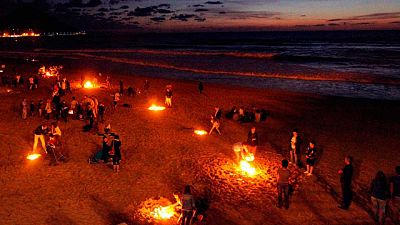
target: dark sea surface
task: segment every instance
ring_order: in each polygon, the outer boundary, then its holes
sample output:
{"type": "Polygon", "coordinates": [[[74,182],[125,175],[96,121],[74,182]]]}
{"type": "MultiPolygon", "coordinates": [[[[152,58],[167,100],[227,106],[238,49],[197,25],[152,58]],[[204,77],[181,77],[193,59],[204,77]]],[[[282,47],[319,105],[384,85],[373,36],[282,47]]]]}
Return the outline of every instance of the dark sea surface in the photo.
{"type": "MultiPolygon", "coordinates": [[[[0,39],[0,50],[7,51],[71,50],[76,53],[86,49],[88,54],[105,56],[104,60],[124,60],[135,63],[142,62],[143,66],[157,67],[159,64],[162,69],[175,70],[174,74],[168,76],[186,79],[206,79],[211,82],[218,82],[255,87],[285,89],[329,95],[369,98],[388,99],[400,100],[400,31],[313,31],[311,32],[266,32],[214,33],[148,33],[126,34],[91,33],[85,36],[70,36],[44,37],[20,39],[0,39]],[[278,75],[285,74],[284,78],[278,75]]],[[[167,77],[159,74],[153,76],[167,77]]]]}

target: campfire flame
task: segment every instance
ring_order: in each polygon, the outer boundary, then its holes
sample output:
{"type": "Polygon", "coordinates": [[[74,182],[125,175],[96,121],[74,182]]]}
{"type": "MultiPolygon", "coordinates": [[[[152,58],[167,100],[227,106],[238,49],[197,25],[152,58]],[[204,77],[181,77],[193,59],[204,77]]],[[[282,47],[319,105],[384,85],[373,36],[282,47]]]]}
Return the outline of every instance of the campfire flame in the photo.
{"type": "Polygon", "coordinates": [[[161,111],[165,110],[166,107],[162,106],[158,106],[154,104],[152,104],[148,109],[148,110],[155,111],[161,111]]]}
{"type": "Polygon", "coordinates": [[[208,132],[204,130],[196,130],[193,132],[197,135],[203,136],[208,134],[208,132]]]}
{"type": "Polygon", "coordinates": [[[93,88],[96,86],[90,81],[86,81],[84,84],[84,88],[89,89],[93,88]]]}
{"type": "Polygon", "coordinates": [[[163,207],[162,206],[155,208],[153,212],[151,213],[153,218],[155,218],[157,220],[167,220],[171,218],[175,215],[175,209],[174,205],[171,205],[163,207]]]}
{"type": "Polygon", "coordinates": [[[46,75],[48,77],[54,76],[49,72],[46,72],[45,76],[46,75]]]}
{"type": "Polygon", "coordinates": [[[243,160],[239,162],[241,163],[240,164],[239,169],[244,173],[251,177],[256,175],[257,173],[256,167],[255,169],[249,162],[248,162],[244,160],[243,160]]]}
{"type": "Polygon", "coordinates": [[[248,154],[244,157],[245,161],[250,162],[254,161],[254,154],[250,153],[248,154]]]}
{"type": "Polygon", "coordinates": [[[40,155],[42,154],[37,153],[33,153],[33,154],[28,155],[26,158],[32,161],[37,159],[42,156],[40,155]]]}

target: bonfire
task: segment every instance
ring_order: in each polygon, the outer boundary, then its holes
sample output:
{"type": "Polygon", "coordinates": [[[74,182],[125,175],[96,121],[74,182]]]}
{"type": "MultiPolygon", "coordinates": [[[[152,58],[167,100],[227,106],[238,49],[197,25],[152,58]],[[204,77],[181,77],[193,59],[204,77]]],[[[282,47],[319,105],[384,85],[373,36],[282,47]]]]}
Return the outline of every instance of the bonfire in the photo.
{"type": "Polygon", "coordinates": [[[194,130],[194,132],[196,135],[203,136],[208,134],[208,132],[204,130],[194,130]]]}
{"type": "Polygon", "coordinates": [[[158,199],[156,199],[150,198],[143,202],[142,202],[140,207],[138,211],[142,219],[146,220],[146,222],[151,223],[162,223],[162,224],[166,223],[171,224],[179,220],[179,214],[176,210],[181,208],[180,202],[172,203],[167,199],[162,197],[158,199]]]}
{"type": "Polygon", "coordinates": [[[31,153],[33,154],[29,154],[26,158],[32,161],[37,159],[42,156],[40,155],[42,154],[36,153],[31,153]]]}
{"type": "Polygon", "coordinates": [[[85,82],[83,87],[86,89],[88,89],[95,88],[95,84],[90,81],[87,81],[85,82]]]}
{"type": "Polygon", "coordinates": [[[148,110],[155,111],[162,111],[166,109],[166,107],[162,106],[157,106],[156,104],[152,104],[148,109],[148,110]]]}
{"type": "Polygon", "coordinates": [[[245,160],[241,160],[238,168],[240,172],[243,172],[241,173],[250,177],[252,177],[256,175],[257,175],[258,172],[256,168],[253,167],[250,163],[245,160]]]}

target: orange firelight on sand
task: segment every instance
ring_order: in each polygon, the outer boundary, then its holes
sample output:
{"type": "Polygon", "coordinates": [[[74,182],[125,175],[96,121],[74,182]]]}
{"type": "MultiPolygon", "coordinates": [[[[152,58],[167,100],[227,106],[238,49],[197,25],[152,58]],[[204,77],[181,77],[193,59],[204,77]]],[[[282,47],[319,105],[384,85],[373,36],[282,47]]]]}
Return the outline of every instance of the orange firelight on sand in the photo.
{"type": "Polygon", "coordinates": [[[166,207],[161,206],[154,209],[154,210],[151,214],[152,217],[157,220],[167,220],[171,218],[175,215],[175,207],[174,205],[170,205],[168,206],[164,206],[166,207]]]}
{"type": "Polygon", "coordinates": [[[166,107],[162,106],[157,106],[156,104],[152,104],[148,109],[148,110],[155,111],[161,111],[165,110],[166,107]]]}
{"type": "Polygon", "coordinates": [[[244,160],[242,160],[241,162],[240,160],[239,170],[246,175],[250,177],[256,176],[255,175],[259,172],[257,172],[256,168],[255,168],[248,162],[244,160]]]}
{"type": "Polygon", "coordinates": [[[203,136],[208,134],[208,132],[204,130],[194,130],[194,132],[196,135],[203,136]]]}
{"type": "Polygon", "coordinates": [[[93,88],[96,86],[90,81],[86,81],[84,84],[84,88],[89,89],[93,88]]]}
{"type": "Polygon", "coordinates": [[[41,157],[41,154],[37,153],[31,153],[33,154],[29,154],[26,158],[32,161],[37,159],[41,157]]]}

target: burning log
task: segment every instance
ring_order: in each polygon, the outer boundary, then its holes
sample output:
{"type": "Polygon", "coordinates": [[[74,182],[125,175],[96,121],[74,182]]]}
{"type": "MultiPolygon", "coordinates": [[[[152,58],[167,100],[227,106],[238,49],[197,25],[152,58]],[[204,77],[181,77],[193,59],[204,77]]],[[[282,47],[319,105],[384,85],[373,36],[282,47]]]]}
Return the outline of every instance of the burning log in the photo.
{"type": "Polygon", "coordinates": [[[162,111],[166,109],[166,107],[162,106],[157,106],[156,104],[152,104],[148,109],[148,110],[155,111],[162,111]]]}
{"type": "Polygon", "coordinates": [[[30,154],[26,157],[27,159],[32,161],[37,159],[42,156],[40,155],[42,154],[37,153],[34,153],[30,154]]]}

